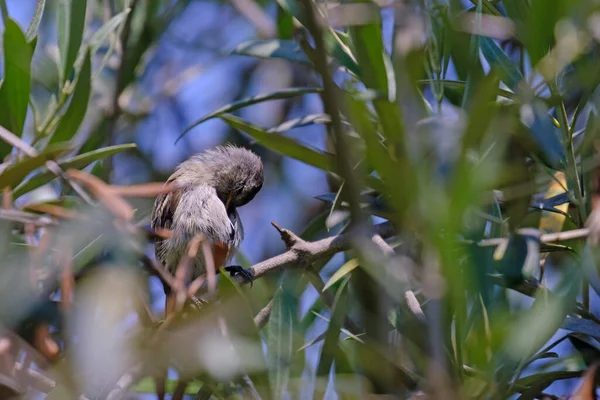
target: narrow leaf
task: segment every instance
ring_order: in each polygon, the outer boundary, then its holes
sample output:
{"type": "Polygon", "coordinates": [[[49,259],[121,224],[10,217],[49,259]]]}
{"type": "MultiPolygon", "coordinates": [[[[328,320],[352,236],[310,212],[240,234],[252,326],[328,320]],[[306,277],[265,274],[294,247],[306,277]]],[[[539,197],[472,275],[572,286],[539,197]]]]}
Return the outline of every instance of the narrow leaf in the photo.
{"type": "Polygon", "coordinates": [[[358,259],[351,259],[339,268],[330,278],[324,286],[323,291],[327,290],[329,288],[337,282],[343,278],[360,265],[358,259]]]}
{"type": "MultiPolygon", "coordinates": [[[[21,136],[27,112],[29,100],[29,95],[31,83],[31,75],[30,66],[33,52],[27,41],[25,36],[16,22],[11,19],[6,21],[3,42],[4,54],[5,58],[4,63],[4,77],[0,91],[0,124],[7,129],[18,136],[21,136]]],[[[0,141],[0,160],[10,153],[12,146],[3,141],[0,141]]]]}
{"type": "Polygon", "coordinates": [[[84,31],[87,0],[60,0],[58,6],[58,41],[61,59],[61,77],[62,81],[68,80],[82,42],[84,31]]]}
{"type": "MultiPolygon", "coordinates": [[[[71,168],[76,169],[81,169],[86,167],[93,162],[136,147],[136,144],[122,144],[103,148],[79,155],[59,163],[60,166],[64,171],[71,168]]],[[[48,171],[43,171],[36,175],[35,175],[26,181],[18,185],[13,192],[14,199],[30,191],[42,186],[56,178],[54,174],[48,171]]]]}
{"type": "Polygon", "coordinates": [[[340,330],[348,310],[347,293],[347,285],[349,280],[348,276],[341,285],[336,294],[332,307],[330,323],[325,335],[325,341],[321,351],[321,355],[317,369],[317,376],[327,376],[331,368],[333,362],[340,352],[339,343],[340,330]]]}
{"type": "Polygon", "coordinates": [[[265,147],[284,155],[293,158],[320,169],[327,171],[332,171],[334,167],[334,156],[299,143],[292,139],[287,137],[267,132],[266,130],[246,122],[229,114],[219,116],[232,127],[245,133],[252,137],[265,147]]]}
{"type": "Polygon", "coordinates": [[[312,114],[301,117],[291,119],[284,122],[279,125],[268,130],[268,132],[273,133],[281,133],[293,129],[312,125],[317,124],[327,124],[331,122],[331,118],[326,114],[321,113],[319,114],[312,114]]]}
{"type": "Polygon", "coordinates": [[[261,58],[281,58],[290,61],[312,64],[311,60],[307,57],[297,42],[290,40],[285,40],[272,39],[268,40],[255,40],[244,42],[237,46],[232,52],[232,54],[251,56],[261,58]]]}
{"type": "Polygon", "coordinates": [[[504,83],[512,90],[516,90],[517,86],[523,77],[517,66],[491,38],[487,37],[480,37],[480,44],[482,53],[491,66],[496,69],[499,76],[504,83]]]}
{"type": "Polygon", "coordinates": [[[283,398],[289,379],[291,366],[294,353],[295,331],[298,324],[297,310],[298,304],[297,299],[288,291],[281,287],[274,296],[271,315],[268,324],[268,332],[267,347],[269,370],[269,376],[274,398],[283,398]]]}
{"type": "Polygon", "coordinates": [[[258,95],[253,97],[243,99],[224,106],[215,111],[208,114],[198,120],[187,127],[177,139],[175,143],[176,143],[188,132],[193,128],[206,121],[213,118],[218,117],[226,113],[230,113],[237,110],[248,106],[266,101],[284,99],[311,93],[320,93],[323,89],[316,87],[305,87],[303,88],[291,88],[267,94],[258,95]]]}
{"type": "Polygon", "coordinates": [[[13,188],[23,180],[29,173],[45,164],[48,160],[53,160],[62,154],[71,149],[70,143],[60,143],[49,147],[35,157],[30,157],[20,160],[15,164],[5,169],[0,175],[0,188],[8,187],[13,188]]]}
{"type": "Polygon", "coordinates": [[[80,72],[71,101],[67,110],[60,120],[49,143],[61,142],[70,140],[76,133],[85,117],[91,92],[91,55],[89,49],[80,72]]]}
{"type": "Polygon", "coordinates": [[[27,41],[32,41],[36,37],[37,33],[43,14],[45,6],[45,0],[37,0],[35,11],[29,26],[27,30],[26,35],[27,41]]]}

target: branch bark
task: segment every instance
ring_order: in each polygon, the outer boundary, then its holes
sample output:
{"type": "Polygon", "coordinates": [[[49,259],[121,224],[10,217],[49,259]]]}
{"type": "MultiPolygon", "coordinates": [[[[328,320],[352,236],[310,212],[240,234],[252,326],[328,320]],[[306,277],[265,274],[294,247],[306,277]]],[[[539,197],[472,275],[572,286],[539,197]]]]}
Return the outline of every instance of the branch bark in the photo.
{"type": "MultiPolygon", "coordinates": [[[[351,248],[353,235],[352,233],[341,234],[312,242],[305,241],[292,232],[286,229],[277,227],[288,249],[286,252],[263,261],[256,264],[250,268],[255,280],[266,274],[277,270],[285,266],[295,264],[306,265],[326,256],[332,255],[351,248]]],[[[395,230],[393,226],[389,221],[375,225],[372,232],[384,238],[389,238],[395,234],[395,230]]]]}

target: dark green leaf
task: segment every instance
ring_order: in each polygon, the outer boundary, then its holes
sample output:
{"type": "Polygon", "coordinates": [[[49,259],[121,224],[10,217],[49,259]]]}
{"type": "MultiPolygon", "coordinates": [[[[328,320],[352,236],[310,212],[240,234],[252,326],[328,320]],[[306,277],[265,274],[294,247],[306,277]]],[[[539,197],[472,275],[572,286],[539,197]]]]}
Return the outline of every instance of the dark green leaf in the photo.
{"type": "Polygon", "coordinates": [[[241,131],[252,137],[264,146],[279,153],[303,162],[325,171],[332,171],[335,165],[333,156],[299,143],[292,139],[281,135],[270,133],[259,127],[250,124],[238,118],[231,115],[226,114],[219,116],[233,128],[241,131]]]}
{"type": "Polygon", "coordinates": [[[86,57],[78,77],[72,98],[66,112],[62,117],[51,138],[49,143],[61,142],[70,140],[76,133],[84,119],[88,106],[91,90],[91,55],[89,49],[86,57]]]}
{"type": "MultiPolygon", "coordinates": [[[[3,41],[4,55],[4,77],[0,90],[0,124],[7,129],[16,135],[21,137],[28,107],[31,79],[30,66],[33,52],[27,41],[25,36],[16,22],[10,19],[6,21],[3,41]]],[[[12,147],[4,141],[0,141],[0,161],[10,152],[12,147]]]]}
{"type": "MultiPolygon", "coordinates": [[[[136,144],[124,144],[122,145],[110,146],[76,156],[70,159],[58,163],[64,171],[69,168],[80,169],[84,168],[93,162],[113,155],[123,151],[135,148],[136,144]]],[[[48,171],[43,171],[17,186],[13,192],[13,196],[16,198],[49,182],[56,178],[54,174],[48,171]]]]}
{"type": "Polygon", "coordinates": [[[498,75],[507,86],[514,91],[517,89],[517,85],[522,81],[523,77],[521,73],[515,64],[502,50],[494,41],[494,40],[488,37],[480,37],[481,52],[493,68],[497,71],[498,75]]]}
{"type": "Polygon", "coordinates": [[[271,39],[269,40],[254,40],[245,42],[237,46],[232,52],[233,54],[250,56],[262,58],[281,58],[291,61],[312,64],[310,60],[296,42],[291,40],[283,40],[271,39]]]}
{"type": "Polygon", "coordinates": [[[312,93],[320,93],[323,89],[315,87],[307,87],[303,88],[291,88],[267,94],[259,95],[234,102],[222,107],[217,110],[206,115],[187,127],[181,135],[177,138],[176,143],[188,132],[193,128],[206,121],[212,118],[218,117],[225,113],[229,113],[248,106],[266,101],[272,100],[285,99],[301,95],[312,93]]]}
{"type": "MultiPolygon", "coordinates": [[[[478,93],[478,88],[484,73],[479,57],[480,51],[480,37],[477,35],[470,35],[469,52],[469,58],[467,63],[468,67],[467,72],[467,76],[465,90],[462,101],[462,108],[468,109],[478,93]]],[[[475,12],[475,19],[474,23],[478,30],[481,26],[482,0],[478,0],[475,12]]]]}
{"type": "Polygon", "coordinates": [[[524,386],[526,387],[534,385],[538,385],[544,383],[550,384],[558,380],[561,380],[575,378],[580,376],[586,371],[554,371],[552,372],[547,372],[543,373],[535,374],[516,380],[514,386],[524,386]]]}
{"type": "Polygon", "coordinates": [[[549,116],[547,107],[542,101],[534,101],[530,106],[529,111],[531,114],[526,118],[530,120],[525,122],[533,135],[533,139],[546,156],[549,163],[556,169],[560,169],[565,159],[565,152],[561,144],[561,134],[559,130],[553,123],[549,116]]]}
{"type": "Polygon", "coordinates": [[[58,157],[71,149],[71,145],[68,143],[59,143],[47,148],[37,156],[24,158],[20,160],[15,164],[10,166],[0,173],[0,188],[8,187],[13,188],[18,184],[32,171],[44,165],[47,161],[56,159],[58,157]]]}
{"type": "Polygon", "coordinates": [[[577,333],[585,334],[591,336],[600,338],[600,324],[594,322],[590,320],[579,318],[570,317],[566,317],[561,326],[561,329],[563,329],[577,333]]]}
{"type": "Polygon", "coordinates": [[[280,39],[287,40],[292,39],[293,35],[294,27],[293,16],[284,9],[277,3],[277,24],[278,38],[280,39]]]}
{"type": "Polygon", "coordinates": [[[58,41],[61,59],[61,81],[68,80],[82,42],[84,32],[86,12],[87,0],[60,0],[58,6],[58,41]]]}
{"type": "MultiPolygon", "coordinates": [[[[453,88],[457,89],[464,90],[465,86],[466,86],[466,82],[453,80],[440,80],[422,79],[424,80],[419,80],[418,84],[428,85],[439,84],[446,88],[453,88]]],[[[504,97],[504,98],[512,100],[517,101],[518,99],[517,95],[509,91],[498,88],[498,96],[504,97]]]]}
{"type": "Polygon", "coordinates": [[[580,354],[586,365],[589,367],[598,361],[600,361],[600,349],[598,346],[598,341],[591,338],[586,335],[580,334],[569,334],[568,337],[571,343],[577,350],[580,354]]]}

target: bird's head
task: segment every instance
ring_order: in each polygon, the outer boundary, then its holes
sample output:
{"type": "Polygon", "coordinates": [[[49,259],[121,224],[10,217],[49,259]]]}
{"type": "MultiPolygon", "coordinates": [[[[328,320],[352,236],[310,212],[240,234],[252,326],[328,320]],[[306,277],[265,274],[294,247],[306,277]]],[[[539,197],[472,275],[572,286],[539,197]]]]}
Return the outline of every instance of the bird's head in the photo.
{"type": "Polygon", "coordinates": [[[214,187],[218,196],[228,209],[240,207],[252,200],[262,187],[264,180],[262,161],[256,154],[249,150],[231,145],[224,145],[210,149],[191,157],[183,168],[190,171],[194,177],[195,183],[201,183],[214,187]]]}

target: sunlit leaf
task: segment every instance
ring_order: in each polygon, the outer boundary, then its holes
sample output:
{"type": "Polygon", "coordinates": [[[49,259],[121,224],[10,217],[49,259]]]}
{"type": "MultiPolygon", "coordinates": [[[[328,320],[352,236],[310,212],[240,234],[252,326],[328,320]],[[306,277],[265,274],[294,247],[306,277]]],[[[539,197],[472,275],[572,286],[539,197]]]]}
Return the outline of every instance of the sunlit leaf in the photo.
{"type": "Polygon", "coordinates": [[[350,273],[359,266],[359,261],[356,259],[351,259],[339,268],[331,277],[324,286],[323,292],[350,273]]]}
{"type": "MultiPolygon", "coordinates": [[[[566,218],[566,215],[555,212],[542,211],[542,215],[539,227],[542,233],[553,233],[561,231],[566,218]]],[[[567,195],[565,191],[567,184],[566,175],[562,172],[559,171],[554,174],[554,180],[552,180],[549,188],[545,195],[545,199],[554,199],[562,194],[567,195]]],[[[565,203],[558,205],[559,204],[551,206],[562,213],[567,213],[569,205],[566,201],[565,203]]]]}

